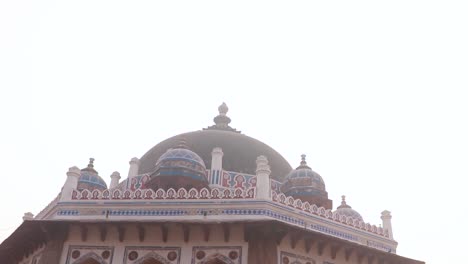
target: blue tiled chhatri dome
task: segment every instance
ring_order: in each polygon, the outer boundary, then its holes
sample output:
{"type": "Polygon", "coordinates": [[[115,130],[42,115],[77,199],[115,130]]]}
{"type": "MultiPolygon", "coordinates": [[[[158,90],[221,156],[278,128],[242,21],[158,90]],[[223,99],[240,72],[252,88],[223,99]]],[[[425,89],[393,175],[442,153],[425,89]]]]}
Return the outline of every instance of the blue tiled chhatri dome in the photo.
{"type": "Polygon", "coordinates": [[[364,221],[361,215],[350,206],[346,203],[345,197],[343,194],[341,204],[337,209],[335,212],[339,213],[340,215],[344,215],[348,217],[353,217],[351,218],[357,219],[361,221],[364,221]]]}
{"type": "Polygon", "coordinates": [[[81,170],[81,174],[79,179],[78,182],[78,190],[82,190],[86,189],[90,191],[97,189],[99,190],[103,190],[107,189],[107,186],[103,179],[99,176],[97,171],[94,168],[94,159],[90,157],[90,161],[87,167],[81,170]]]}
{"type": "Polygon", "coordinates": [[[328,199],[328,194],[325,188],[325,184],[321,176],[310,168],[307,164],[305,159],[305,155],[300,156],[302,159],[299,167],[289,173],[286,177],[285,181],[282,186],[281,190],[285,195],[294,197],[318,206],[322,206],[328,209],[332,209],[332,201],[328,199]]]}
{"type": "Polygon", "coordinates": [[[202,158],[194,152],[188,149],[184,140],[182,140],[177,147],[169,149],[157,160],[155,172],[151,174],[151,181],[146,185],[154,189],[163,188],[173,188],[175,189],[184,188],[188,189],[193,188],[199,189],[204,187],[208,187],[208,182],[206,176],[206,167],[202,158]]]}

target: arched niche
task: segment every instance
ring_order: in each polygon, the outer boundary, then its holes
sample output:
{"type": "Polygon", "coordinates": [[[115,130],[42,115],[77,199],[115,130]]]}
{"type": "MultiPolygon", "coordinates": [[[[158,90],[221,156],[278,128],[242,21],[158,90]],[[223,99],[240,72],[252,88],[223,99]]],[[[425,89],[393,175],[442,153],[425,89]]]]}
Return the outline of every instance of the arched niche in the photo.
{"type": "Polygon", "coordinates": [[[105,264],[106,262],[99,256],[96,253],[92,252],[83,256],[77,260],[74,264],[105,264]]]}
{"type": "Polygon", "coordinates": [[[145,264],[163,264],[163,263],[154,258],[150,258],[146,259],[142,262],[140,263],[145,264]]]}
{"type": "Polygon", "coordinates": [[[101,264],[101,262],[99,262],[96,260],[92,258],[90,258],[85,260],[81,262],[79,263],[81,264],[101,264]]]}
{"type": "Polygon", "coordinates": [[[227,263],[217,258],[210,260],[204,263],[207,264],[227,264],[227,263]]]}
{"type": "Polygon", "coordinates": [[[225,256],[220,254],[215,254],[209,257],[204,261],[200,264],[235,264],[232,260],[225,256]]]}
{"type": "Polygon", "coordinates": [[[135,264],[171,264],[168,260],[158,254],[154,252],[150,252],[152,253],[149,253],[134,263],[135,264]]]}

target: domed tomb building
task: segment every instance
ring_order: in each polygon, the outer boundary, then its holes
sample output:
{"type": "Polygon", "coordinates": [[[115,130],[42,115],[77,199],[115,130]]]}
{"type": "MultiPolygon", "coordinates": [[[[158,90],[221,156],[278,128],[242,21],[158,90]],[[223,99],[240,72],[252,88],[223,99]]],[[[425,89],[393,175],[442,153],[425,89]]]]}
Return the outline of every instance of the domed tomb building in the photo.
{"type": "Polygon", "coordinates": [[[129,172],[123,180],[119,172],[112,172],[108,186],[96,170],[93,158],[83,170],[73,165],[66,174],[65,183],[55,199],[36,215],[26,213],[20,226],[0,245],[0,263],[25,264],[260,264],[337,264],[424,263],[397,255],[397,243],[394,239],[390,212],[385,210],[381,215],[382,223],[375,225],[364,221],[363,217],[346,203],[344,195],[340,206],[333,210],[333,202],[328,196],[324,179],[307,164],[305,154],[297,168],[293,169],[283,156],[265,143],[245,135],[230,126],[231,119],[227,116],[228,108],[224,103],[218,108],[219,113],[214,119],[215,124],[199,131],[184,133],[167,139],[154,146],[140,158],[131,158],[129,172]]]}

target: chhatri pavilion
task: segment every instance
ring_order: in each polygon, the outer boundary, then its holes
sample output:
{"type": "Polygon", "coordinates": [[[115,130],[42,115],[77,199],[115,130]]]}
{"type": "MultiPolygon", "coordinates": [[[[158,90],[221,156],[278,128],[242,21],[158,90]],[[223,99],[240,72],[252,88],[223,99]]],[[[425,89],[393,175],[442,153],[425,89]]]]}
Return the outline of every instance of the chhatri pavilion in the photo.
{"type": "Polygon", "coordinates": [[[277,151],[260,141],[250,137],[231,127],[227,106],[222,103],[213,125],[201,130],[174,136],[159,143],[141,157],[131,159],[128,175],[123,176],[116,172],[112,173],[109,184],[100,176],[93,158],[84,168],[71,167],[66,174],[65,182],[57,197],[35,216],[29,212],[24,215],[23,222],[0,246],[0,263],[6,264],[216,264],[419,264],[423,262],[399,256],[393,234],[390,211],[381,212],[382,223],[373,224],[366,222],[364,217],[347,203],[344,196],[338,204],[329,198],[324,179],[308,165],[305,154],[293,168],[277,151]]]}

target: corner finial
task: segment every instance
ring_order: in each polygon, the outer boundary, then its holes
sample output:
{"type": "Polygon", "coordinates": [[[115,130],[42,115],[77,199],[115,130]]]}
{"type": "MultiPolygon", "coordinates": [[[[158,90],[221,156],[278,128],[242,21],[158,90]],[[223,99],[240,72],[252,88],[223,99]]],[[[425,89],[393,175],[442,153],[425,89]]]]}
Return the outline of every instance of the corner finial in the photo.
{"type": "Polygon", "coordinates": [[[261,155],[257,157],[256,162],[257,167],[256,170],[257,176],[259,172],[267,173],[269,175],[271,172],[270,167],[268,164],[268,160],[266,156],[262,155],[261,155]]]}
{"type": "Polygon", "coordinates": [[[219,114],[222,115],[226,115],[229,109],[224,101],[218,108],[219,114]]]}
{"type": "Polygon", "coordinates": [[[26,212],[23,217],[23,219],[22,217],[23,221],[33,220],[34,219],[34,215],[30,212],[26,212]]]}

